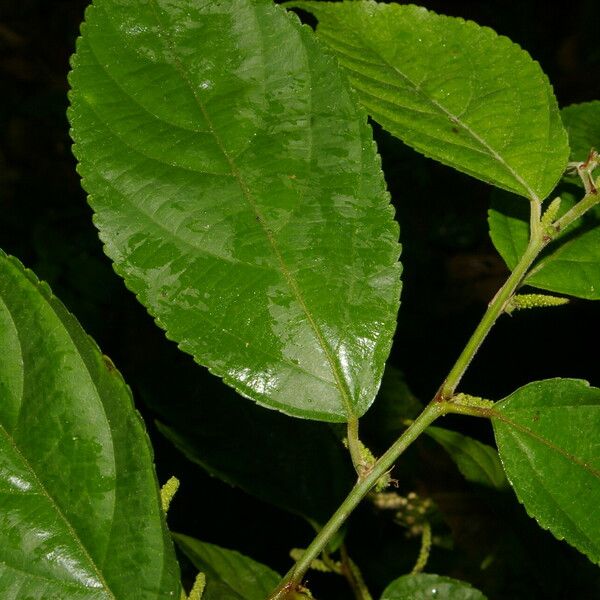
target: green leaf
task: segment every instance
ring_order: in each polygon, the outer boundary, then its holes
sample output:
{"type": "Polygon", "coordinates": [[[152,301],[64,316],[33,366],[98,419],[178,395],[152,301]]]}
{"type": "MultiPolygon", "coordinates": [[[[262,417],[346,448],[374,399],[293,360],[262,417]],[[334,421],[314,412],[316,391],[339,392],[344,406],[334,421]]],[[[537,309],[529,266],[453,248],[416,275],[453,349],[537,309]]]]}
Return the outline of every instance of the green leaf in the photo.
{"type": "MultiPolygon", "coordinates": [[[[598,205],[558,236],[556,240],[549,245],[534,265],[524,282],[533,287],[553,292],[591,300],[600,300],[600,205],[598,205]]],[[[513,269],[524,252],[528,242],[529,232],[529,218],[528,209],[518,197],[500,192],[493,196],[492,205],[488,219],[492,241],[509,268],[513,269]]],[[[562,185],[558,191],[562,199],[558,217],[562,215],[584,195],[573,186],[562,185]]]]}
{"type": "MultiPolygon", "coordinates": [[[[600,206],[596,206],[560,235],[544,252],[525,281],[528,285],[549,291],[592,300],[600,299],[600,206]]],[[[529,232],[529,209],[515,196],[500,192],[493,195],[488,220],[492,241],[509,268],[513,269],[524,252],[528,242],[529,232]]],[[[592,147],[600,147],[600,101],[568,106],[561,110],[561,115],[568,130],[571,144],[571,160],[584,161],[592,147]]],[[[575,178],[569,176],[558,188],[557,193],[562,199],[558,218],[583,197],[583,190],[573,185],[575,178]]]]}
{"type": "Polygon", "coordinates": [[[65,598],[76,600],[94,600],[178,598],[180,589],[178,568],[164,520],[154,468],[152,451],[141,420],[133,406],[131,394],[122,377],[51,291],[20,264],[0,251],[0,399],[0,597],[4,600],[32,598],[65,598]]]}
{"type": "Polygon", "coordinates": [[[402,576],[391,583],[383,592],[380,600],[429,600],[433,598],[437,600],[486,600],[485,596],[467,583],[452,578],[429,574],[420,574],[402,576]]]}
{"type": "Polygon", "coordinates": [[[571,150],[570,158],[574,161],[586,161],[591,148],[600,148],[600,100],[588,102],[579,104],[574,104],[561,109],[561,114],[563,122],[568,133],[571,150]]]}
{"type": "Polygon", "coordinates": [[[309,29],[300,26],[297,17],[265,0],[208,1],[168,0],[97,0],[88,11],[73,61],[70,119],[79,168],[106,251],[132,291],[179,346],[245,396],[292,415],[338,422],[367,411],[376,393],[390,347],[399,302],[400,280],[398,233],[367,119],[332,57],[325,55],[309,29]]]}
{"type": "Polygon", "coordinates": [[[180,534],[172,534],[178,546],[186,555],[198,570],[206,575],[206,588],[201,600],[263,600],[272,592],[279,582],[280,576],[268,567],[245,556],[235,551],[226,549],[180,534]]]}
{"type": "Polygon", "coordinates": [[[471,482],[498,489],[504,489],[508,484],[496,449],[470,437],[453,431],[430,425],[425,432],[443,447],[448,453],[466,479],[471,482]]]}
{"type": "Polygon", "coordinates": [[[527,511],[543,528],[548,529],[559,539],[564,539],[589,557],[593,562],[600,563],[600,521],[597,516],[600,503],[600,447],[598,441],[600,426],[600,389],[591,387],[585,381],[570,379],[553,379],[527,384],[494,406],[497,416],[492,420],[501,459],[510,482],[527,511]]]}
{"type": "Polygon", "coordinates": [[[533,199],[543,199],[551,192],[565,168],[569,151],[566,133],[562,125],[555,97],[547,78],[536,61],[518,46],[490,29],[462,19],[438,15],[418,6],[349,1],[338,3],[295,0],[287,5],[308,10],[319,19],[317,33],[333,50],[370,115],[392,134],[425,155],[499,187],[533,199]]]}

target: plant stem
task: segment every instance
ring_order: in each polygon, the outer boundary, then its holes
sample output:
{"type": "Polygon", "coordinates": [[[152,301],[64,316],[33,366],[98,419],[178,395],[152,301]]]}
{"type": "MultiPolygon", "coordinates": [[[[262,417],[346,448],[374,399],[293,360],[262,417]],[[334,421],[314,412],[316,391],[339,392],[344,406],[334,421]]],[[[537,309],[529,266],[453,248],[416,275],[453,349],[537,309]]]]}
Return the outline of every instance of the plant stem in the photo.
{"type": "Polygon", "coordinates": [[[348,448],[352,461],[354,467],[360,479],[362,475],[363,459],[362,461],[361,446],[358,431],[358,417],[352,417],[348,419],[347,426],[347,440],[348,448]]]}
{"type": "Polygon", "coordinates": [[[542,233],[541,231],[541,227],[542,207],[541,202],[533,198],[530,202],[530,239],[541,237],[542,233]]]}
{"type": "Polygon", "coordinates": [[[559,219],[553,224],[553,228],[557,233],[567,228],[572,223],[579,218],[586,212],[595,205],[600,202],[600,194],[597,190],[586,195],[559,219]]]}
{"type": "Polygon", "coordinates": [[[454,365],[436,397],[438,401],[448,400],[452,397],[463,375],[486,337],[498,318],[504,310],[508,302],[521,283],[529,268],[547,242],[540,234],[531,238],[526,250],[509,277],[491,301],[483,317],[454,365]]]}
{"type": "Polygon", "coordinates": [[[320,531],[298,561],[286,575],[277,588],[270,596],[268,600],[282,600],[291,598],[303,578],[313,559],[319,556],[333,535],[345,521],[354,509],[376,483],[382,475],[387,472],[402,453],[435,419],[447,412],[446,403],[432,402],[423,411],[384,454],[378,460],[370,471],[363,479],[359,479],[346,498],[327,523],[320,531]]]}
{"type": "Polygon", "coordinates": [[[487,418],[491,418],[494,413],[492,408],[486,408],[474,406],[459,405],[453,402],[447,402],[447,408],[446,413],[463,415],[476,417],[487,418]]]}
{"type": "MultiPolygon", "coordinates": [[[[455,391],[467,368],[498,318],[505,309],[509,301],[522,282],[530,267],[541,251],[556,235],[600,201],[600,194],[594,190],[588,194],[570,210],[545,231],[541,221],[541,202],[531,200],[530,238],[527,248],[507,280],[491,301],[479,324],[433,400],[393,444],[366,473],[359,472],[359,479],[343,502],[267,600],[291,600],[299,586],[312,561],[322,553],[331,538],[355,508],[382,476],[390,469],[401,454],[437,417],[450,413],[489,417],[491,409],[487,407],[463,405],[451,402],[455,391]]],[[[362,464],[358,434],[358,421],[348,423],[348,443],[355,467],[362,464]]]]}
{"type": "Polygon", "coordinates": [[[452,397],[464,373],[497,319],[504,310],[508,302],[525,277],[529,268],[542,250],[559,232],[567,227],[589,210],[600,201],[600,194],[595,190],[587,194],[559,219],[552,224],[550,233],[543,231],[540,225],[540,204],[535,201],[531,201],[530,238],[528,247],[505,283],[490,303],[487,310],[472,336],[436,396],[438,400],[446,400],[452,397]]]}

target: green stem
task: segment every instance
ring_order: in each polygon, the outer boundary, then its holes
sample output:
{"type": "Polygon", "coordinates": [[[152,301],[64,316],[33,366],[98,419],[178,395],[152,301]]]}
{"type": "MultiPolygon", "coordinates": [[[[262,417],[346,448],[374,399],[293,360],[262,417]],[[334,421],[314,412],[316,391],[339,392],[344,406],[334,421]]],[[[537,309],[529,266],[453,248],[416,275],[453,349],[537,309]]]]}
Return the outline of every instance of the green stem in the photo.
{"type": "Polygon", "coordinates": [[[360,440],[358,430],[358,417],[352,417],[348,419],[347,426],[347,439],[348,449],[355,469],[359,477],[362,477],[363,465],[360,440]]]}
{"type": "Polygon", "coordinates": [[[455,414],[478,417],[485,418],[491,418],[494,413],[492,407],[487,408],[476,406],[459,405],[453,402],[448,402],[446,412],[449,414],[455,414]]]}
{"type": "Polygon", "coordinates": [[[553,228],[557,233],[565,229],[576,220],[582,216],[586,212],[595,205],[600,202],[600,193],[597,190],[586,195],[559,219],[553,224],[553,228]]]}
{"type": "MultiPolygon", "coordinates": [[[[531,200],[530,240],[526,250],[509,277],[490,303],[482,319],[434,399],[367,473],[359,474],[359,479],[346,498],[324,527],[319,532],[310,545],[267,600],[287,600],[293,597],[312,561],[320,555],[330,540],[354,509],[383,475],[389,470],[400,455],[437,417],[451,412],[489,418],[491,409],[486,406],[464,405],[454,405],[451,400],[462,377],[482,343],[517,289],[521,284],[530,267],[546,244],[550,242],[560,230],[565,228],[600,201],[598,192],[594,191],[588,194],[551,227],[555,234],[543,231],[541,220],[541,203],[531,200]]],[[[348,438],[350,451],[355,465],[362,464],[358,434],[358,421],[348,424],[348,438]]]]}
{"type": "Polygon", "coordinates": [[[412,442],[437,418],[447,412],[446,403],[432,402],[424,410],[383,455],[378,460],[368,474],[357,482],[343,502],[330,519],[320,531],[298,561],[286,575],[268,600],[282,600],[291,598],[301,582],[313,559],[317,558],[326,547],[330,539],[379,479],[383,475],[391,468],[397,459],[412,442]]]}
{"type": "Polygon", "coordinates": [[[542,236],[541,226],[542,212],[542,206],[540,201],[536,200],[530,200],[530,239],[538,238],[542,236]]]}
{"type": "Polygon", "coordinates": [[[532,237],[526,250],[509,277],[490,303],[482,319],[454,365],[436,397],[438,401],[451,399],[466,370],[486,337],[498,318],[504,310],[508,302],[521,283],[529,268],[547,242],[541,236],[537,235],[532,237]]]}
{"type": "MultiPolygon", "coordinates": [[[[478,326],[456,362],[437,395],[437,400],[446,400],[452,397],[464,373],[484,340],[516,290],[522,282],[530,267],[544,247],[561,231],[565,229],[600,201],[600,194],[595,190],[587,194],[559,219],[552,224],[550,232],[544,231],[541,222],[541,204],[533,199],[530,205],[530,238],[528,247],[505,283],[490,303],[487,310],[478,326]]],[[[596,183],[600,183],[599,177],[596,183]]]]}

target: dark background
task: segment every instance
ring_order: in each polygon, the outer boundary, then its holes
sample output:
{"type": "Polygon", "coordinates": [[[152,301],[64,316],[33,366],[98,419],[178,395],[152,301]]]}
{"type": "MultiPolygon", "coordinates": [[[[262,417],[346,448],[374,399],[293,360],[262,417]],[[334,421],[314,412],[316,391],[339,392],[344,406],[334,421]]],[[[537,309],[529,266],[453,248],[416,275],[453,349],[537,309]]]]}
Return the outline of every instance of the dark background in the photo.
{"type": "MultiPolygon", "coordinates": [[[[98,241],[71,154],[66,117],[68,62],[87,1],[0,0],[0,246],[44,278],[122,371],[151,432],[160,481],[175,473],[184,483],[168,515],[172,528],[243,552],[283,572],[289,567],[288,548],[309,543],[311,529],[301,520],[210,477],[186,459],[156,431],[154,420],[177,395],[192,406],[205,401],[205,388],[218,396],[220,386],[200,367],[174,349],[115,274],[98,241]]],[[[507,271],[488,239],[486,217],[491,188],[421,157],[375,127],[385,172],[402,229],[404,284],[397,336],[390,362],[402,370],[416,395],[427,400],[436,390],[507,271]]],[[[435,499],[445,519],[439,530],[453,533],[454,550],[434,547],[427,570],[465,579],[480,587],[491,598],[599,598],[600,571],[575,551],[538,528],[509,493],[493,493],[467,485],[445,455],[424,440],[406,455],[403,473],[406,483],[435,499]]],[[[555,376],[581,377],[599,386],[596,304],[575,300],[565,308],[516,315],[501,320],[479,354],[460,389],[497,400],[528,381],[555,376]]],[[[561,106],[600,98],[600,57],[598,5],[594,0],[577,0],[550,7],[548,3],[523,0],[519,2],[422,2],[438,12],[468,18],[504,34],[527,49],[549,75],[561,106]]],[[[354,517],[348,549],[363,569],[375,597],[392,577],[410,570],[419,546],[387,519],[362,506],[354,517]]],[[[349,598],[351,593],[332,576],[310,575],[317,598],[349,598]]],[[[491,443],[490,428],[474,419],[449,419],[445,424],[491,443]]],[[[227,436],[227,415],[219,425],[227,436]]],[[[184,561],[186,578],[192,572],[184,561]]]]}

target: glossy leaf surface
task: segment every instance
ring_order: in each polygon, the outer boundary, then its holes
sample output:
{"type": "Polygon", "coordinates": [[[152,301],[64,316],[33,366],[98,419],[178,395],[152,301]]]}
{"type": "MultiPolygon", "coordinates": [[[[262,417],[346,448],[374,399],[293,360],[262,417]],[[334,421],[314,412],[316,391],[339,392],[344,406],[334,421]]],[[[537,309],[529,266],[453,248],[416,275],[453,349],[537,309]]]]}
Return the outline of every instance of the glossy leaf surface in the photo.
{"type": "Polygon", "coordinates": [[[457,432],[434,426],[430,426],[424,431],[446,450],[458,467],[463,476],[469,481],[497,489],[504,489],[508,484],[496,449],[475,439],[457,432]]]}
{"type": "Polygon", "coordinates": [[[65,598],[77,600],[154,599],[179,598],[178,568],[161,509],[151,449],[142,421],[133,406],[130,391],[110,360],[103,355],[73,317],[50,291],[17,261],[0,252],[0,418],[0,597],[4,600],[32,598],[65,598]]]}
{"type": "Polygon", "coordinates": [[[173,534],[178,546],[186,555],[198,570],[206,575],[206,587],[201,600],[263,600],[272,592],[279,582],[280,576],[268,567],[239,553],[180,534],[173,534]]]}
{"type": "MultiPolygon", "coordinates": [[[[544,252],[525,281],[529,285],[549,291],[592,300],[600,299],[600,206],[596,206],[562,233],[544,252]]],[[[524,205],[520,199],[509,194],[498,192],[493,198],[489,219],[490,234],[493,242],[510,269],[514,268],[527,246],[529,233],[529,207],[524,205]]],[[[569,133],[571,145],[571,160],[584,161],[592,147],[600,147],[600,102],[591,102],[563,108],[561,114],[569,133]]],[[[555,192],[563,199],[558,216],[563,214],[584,196],[583,187],[575,186],[579,178],[567,177],[555,192]]]]}
{"type": "Polygon", "coordinates": [[[509,480],[527,511],[543,528],[548,529],[559,539],[564,539],[585,554],[594,562],[600,563],[600,521],[597,516],[600,503],[600,445],[597,434],[600,429],[600,389],[591,387],[585,381],[570,379],[553,379],[527,384],[494,406],[498,415],[493,421],[496,438],[501,458],[509,480]]]}
{"type": "Polygon", "coordinates": [[[492,184],[526,197],[543,199],[551,192],[565,168],[569,150],[554,94],[538,63],[518,46],[490,29],[462,19],[438,15],[421,7],[358,1],[332,2],[294,1],[288,5],[308,10],[319,19],[317,33],[333,49],[369,114],[392,134],[425,155],[492,184]]]}
{"type": "Polygon", "coordinates": [[[402,576],[394,581],[384,590],[380,600],[485,600],[485,596],[467,583],[452,578],[429,574],[419,574],[402,576]]]}
{"type": "Polygon", "coordinates": [[[106,251],[129,286],[174,341],[238,391],[260,403],[300,417],[339,421],[365,412],[375,396],[390,347],[399,300],[398,232],[367,120],[334,60],[323,53],[309,29],[300,26],[296,17],[265,0],[236,0],[229,2],[170,0],[135,1],[97,0],[88,12],[73,62],[70,119],[80,171],[106,251]]]}

